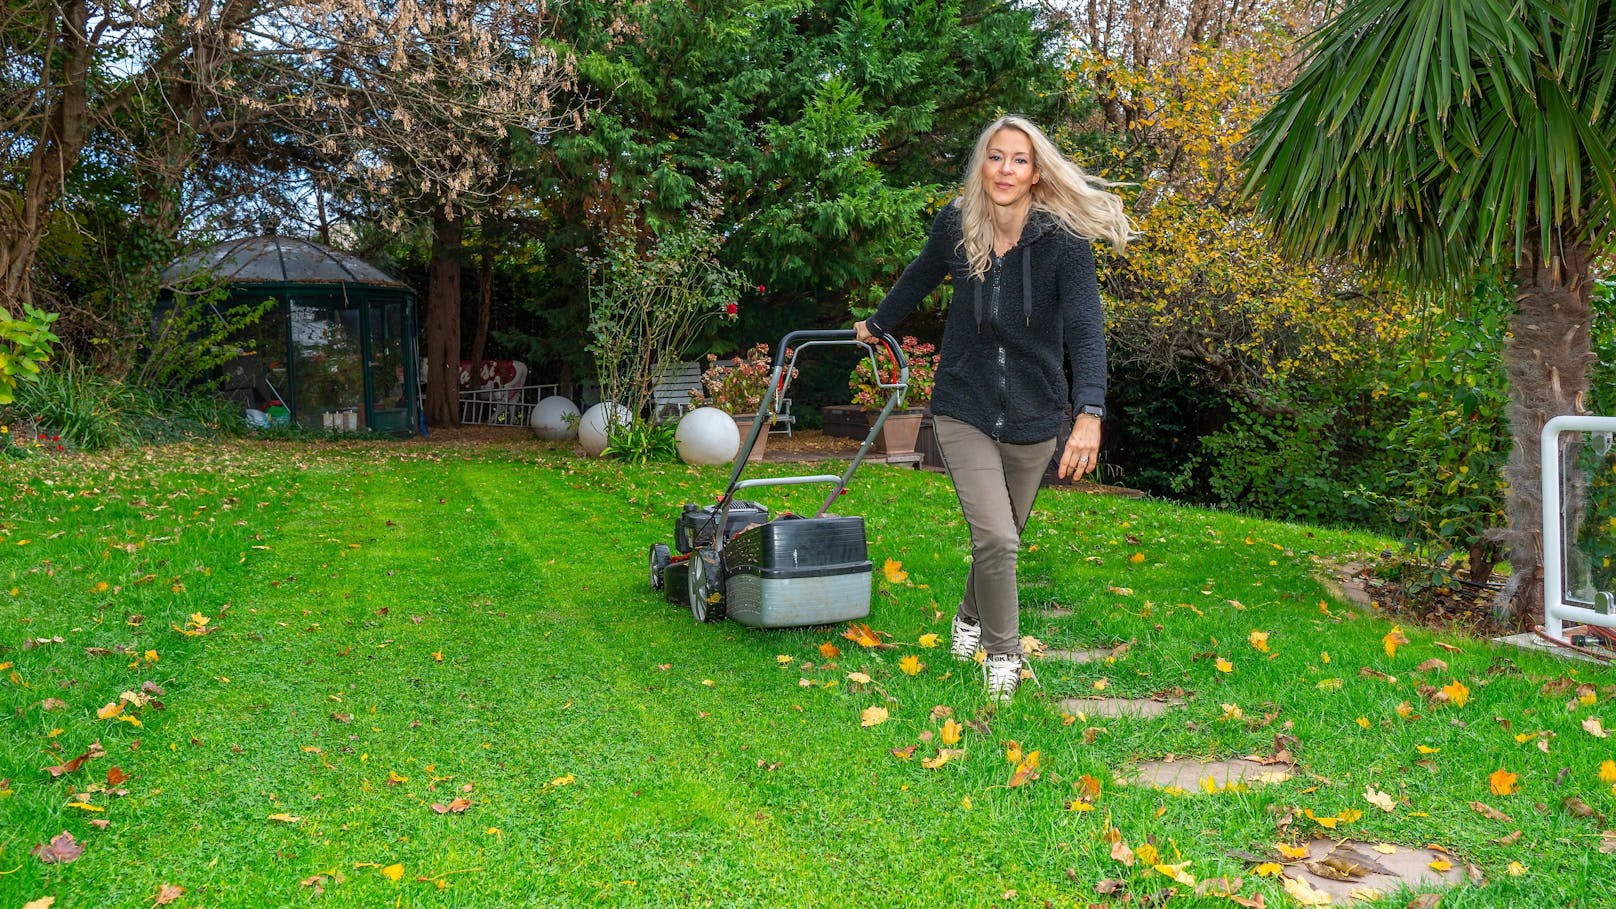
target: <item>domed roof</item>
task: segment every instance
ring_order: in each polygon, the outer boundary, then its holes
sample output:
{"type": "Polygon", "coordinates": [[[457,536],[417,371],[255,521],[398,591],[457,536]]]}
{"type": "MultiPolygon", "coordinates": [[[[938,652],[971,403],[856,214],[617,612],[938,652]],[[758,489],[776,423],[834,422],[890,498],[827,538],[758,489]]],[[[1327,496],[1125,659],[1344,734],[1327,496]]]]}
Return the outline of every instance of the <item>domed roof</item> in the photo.
{"type": "Polygon", "coordinates": [[[312,241],[287,237],[268,236],[245,238],[223,242],[177,259],[164,270],[163,278],[168,281],[181,280],[200,273],[206,273],[230,283],[355,284],[383,286],[408,290],[408,286],[355,256],[335,250],[312,241]]]}

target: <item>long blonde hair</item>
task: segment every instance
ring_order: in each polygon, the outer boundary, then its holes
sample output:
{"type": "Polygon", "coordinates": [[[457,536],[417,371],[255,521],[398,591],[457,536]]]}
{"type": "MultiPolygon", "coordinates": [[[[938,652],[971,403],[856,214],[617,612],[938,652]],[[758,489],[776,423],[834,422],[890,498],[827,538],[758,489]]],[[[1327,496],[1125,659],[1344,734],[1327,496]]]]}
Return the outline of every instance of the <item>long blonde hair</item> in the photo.
{"type": "Polygon", "coordinates": [[[1133,231],[1120,197],[1105,189],[1118,185],[1086,174],[1080,167],[1062,154],[1044,132],[1024,117],[1007,114],[988,125],[979,136],[969,162],[958,204],[962,213],[963,247],[973,274],[980,278],[989,268],[994,239],[991,205],[981,174],[990,141],[999,130],[1010,128],[1026,134],[1032,146],[1033,163],[1040,180],[1031,186],[1032,210],[1049,212],[1066,231],[1086,239],[1107,241],[1120,255],[1133,231]]]}

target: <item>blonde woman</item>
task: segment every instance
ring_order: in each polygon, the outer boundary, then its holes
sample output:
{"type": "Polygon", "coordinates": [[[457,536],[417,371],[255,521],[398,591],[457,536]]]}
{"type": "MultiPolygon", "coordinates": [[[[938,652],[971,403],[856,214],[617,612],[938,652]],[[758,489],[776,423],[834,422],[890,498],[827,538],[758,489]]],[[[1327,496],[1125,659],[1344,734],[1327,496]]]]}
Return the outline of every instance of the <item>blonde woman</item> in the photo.
{"type": "Polygon", "coordinates": [[[1022,117],[1006,116],[990,124],[978,138],[959,197],[937,215],[923,251],[907,268],[872,317],[853,326],[863,341],[893,330],[949,274],[955,293],[947,316],[932,404],[937,437],[971,534],[972,563],[952,630],[952,655],[968,661],[982,648],[988,697],[1007,701],[1021,685],[1025,659],[1020,643],[1016,569],[1021,535],[1068,412],[1075,423],[1059,459],[1058,475],[1080,477],[1095,469],[1105,408],[1106,360],[1102,319],[1091,241],[1105,241],[1121,252],[1131,229],[1120,199],[1063,156],[1039,128],[1022,117]]]}

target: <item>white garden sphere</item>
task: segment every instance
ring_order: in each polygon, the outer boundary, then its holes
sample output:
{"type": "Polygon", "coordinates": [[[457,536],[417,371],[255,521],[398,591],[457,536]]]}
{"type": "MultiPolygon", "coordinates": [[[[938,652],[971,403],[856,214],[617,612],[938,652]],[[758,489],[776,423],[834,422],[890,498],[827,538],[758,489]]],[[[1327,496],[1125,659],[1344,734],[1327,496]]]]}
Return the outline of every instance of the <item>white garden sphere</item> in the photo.
{"type": "Polygon", "coordinates": [[[564,396],[550,396],[539,401],[532,411],[529,421],[530,427],[538,438],[551,441],[558,441],[572,438],[577,432],[579,412],[576,406],[564,396]]]}
{"type": "Polygon", "coordinates": [[[628,426],[632,420],[632,415],[626,407],[615,403],[603,402],[593,406],[584,412],[578,427],[579,442],[588,456],[599,457],[607,445],[608,408],[612,409],[616,415],[611,419],[619,426],[628,426]]]}
{"type": "Polygon", "coordinates": [[[731,462],[737,454],[740,443],[740,434],[736,423],[728,413],[713,407],[701,407],[686,413],[679,422],[675,434],[676,447],[682,460],[690,465],[710,465],[731,462]]]}

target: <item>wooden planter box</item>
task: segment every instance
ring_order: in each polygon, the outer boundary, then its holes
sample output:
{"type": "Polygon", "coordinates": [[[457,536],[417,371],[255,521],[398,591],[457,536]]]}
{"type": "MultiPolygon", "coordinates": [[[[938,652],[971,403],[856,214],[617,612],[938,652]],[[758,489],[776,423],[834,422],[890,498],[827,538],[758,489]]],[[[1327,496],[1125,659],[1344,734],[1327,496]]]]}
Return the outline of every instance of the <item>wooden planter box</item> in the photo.
{"type": "MultiPolygon", "coordinates": [[[[904,454],[919,451],[919,435],[930,427],[930,416],[920,409],[898,410],[889,415],[869,453],[875,455],[904,454]]],[[[825,435],[863,440],[869,433],[871,422],[879,412],[849,405],[824,407],[821,412],[823,431],[825,435]]]]}

